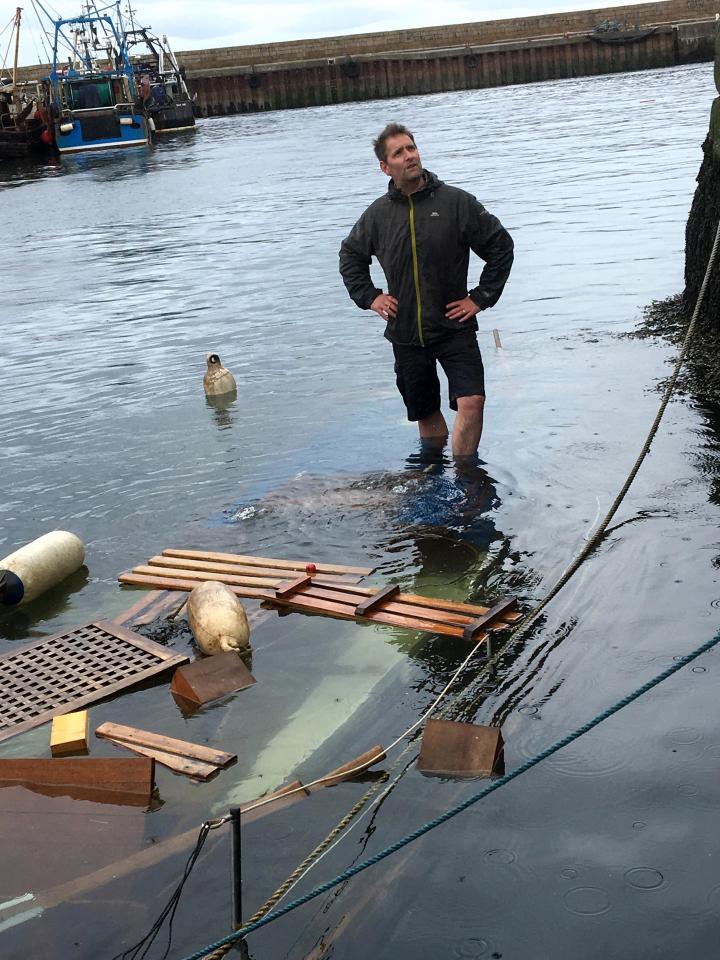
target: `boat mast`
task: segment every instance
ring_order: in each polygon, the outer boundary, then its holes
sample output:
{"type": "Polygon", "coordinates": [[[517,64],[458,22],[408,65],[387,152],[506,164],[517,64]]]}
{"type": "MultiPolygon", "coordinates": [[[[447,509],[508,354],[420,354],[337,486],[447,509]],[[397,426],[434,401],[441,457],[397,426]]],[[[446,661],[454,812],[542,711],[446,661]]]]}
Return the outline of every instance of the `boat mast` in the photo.
{"type": "Polygon", "coordinates": [[[16,10],[14,25],[15,31],[15,47],[14,56],[13,75],[12,82],[14,87],[16,86],[17,78],[17,70],[19,54],[20,26],[22,10],[22,7],[17,7],[16,10]]]}

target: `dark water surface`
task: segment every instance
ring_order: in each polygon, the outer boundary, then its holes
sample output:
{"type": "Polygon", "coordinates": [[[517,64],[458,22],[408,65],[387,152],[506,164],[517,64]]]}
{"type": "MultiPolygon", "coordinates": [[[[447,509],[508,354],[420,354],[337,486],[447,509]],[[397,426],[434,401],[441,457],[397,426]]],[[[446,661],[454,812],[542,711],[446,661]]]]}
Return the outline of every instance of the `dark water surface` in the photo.
{"type": "MultiPolygon", "coordinates": [[[[48,166],[0,165],[0,220],[7,258],[2,291],[0,556],[52,528],[73,530],[87,543],[87,571],[27,608],[0,615],[0,650],[127,608],[138,593],[117,587],[117,574],[171,545],[376,566],[375,584],[394,581],[415,592],[485,603],[514,591],[529,605],[548,591],[606,513],[645,440],[673,354],[664,343],[626,339],[646,304],[682,288],[684,230],[714,92],[711,64],[678,69],[205,121],[194,134],[159,143],[151,152],[70,158],[48,166]],[[480,319],[489,396],[480,472],[458,476],[451,462],[425,463],[393,385],[391,353],[376,318],[353,307],[337,276],[337,248],[348,227],[385,185],[370,154],[369,139],[392,117],[416,130],[426,167],[473,192],[509,227],[516,241],[516,266],[501,304],[480,319]],[[202,391],[205,354],[212,349],[235,374],[239,396],[228,406],[210,405],[202,391]]],[[[714,651],[566,750],[395,856],[249,938],[253,958],[533,958],[715,957],[720,914],[720,748],[716,684],[720,662],[714,651]]],[[[306,782],[378,743],[389,744],[429,706],[468,649],[460,642],[367,625],[272,613],[253,630],[255,686],[184,719],[162,683],[92,707],[91,728],[110,719],[238,752],[238,763],[203,785],[157,768],[160,803],[149,813],[33,797],[20,788],[0,791],[4,849],[12,854],[0,885],[0,954],[4,957],[110,958],[143,935],[173,891],[189,849],[115,881],[62,886],[299,776],[306,782]],[[30,894],[23,923],[6,902],[30,894]]],[[[502,721],[509,771],[709,638],[719,626],[718,418],[688,397],[671,403],[651,452],[601,547],[548,608],[543,622],[505,660],[497,685],[474,719],[502,721]]],[[[329,789],[245,828],[244,915],[249,916],[364,793],[367,782],[329,789]]],[[[283,902],[368,856],[480,787],[424,777],[411,765],[388,796],[319,862],[283,902]]],[[[172,957],[183,958],[231,929],[227,835],[216,833],[194,871],[175,923],[172,957]]],[[[1,756],[47,756],[47,726],[2,745],[1,756]]],[[[383,765],[395,778],[414,755],[396,750],[383,765]]],[[[92,739],[92,756],[119,756],[111,745],[92,739]]]]}

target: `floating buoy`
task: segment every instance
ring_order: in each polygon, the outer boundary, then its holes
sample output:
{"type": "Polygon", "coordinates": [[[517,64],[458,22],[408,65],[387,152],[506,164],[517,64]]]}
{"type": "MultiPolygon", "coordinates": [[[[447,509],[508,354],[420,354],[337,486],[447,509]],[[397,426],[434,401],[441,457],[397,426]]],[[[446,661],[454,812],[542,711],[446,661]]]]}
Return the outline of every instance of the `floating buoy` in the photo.
{"type": "Polygon", "coordinates": [[[229,587],[218,581],[205,581],[194,588],[189,595],[187,605],[187,613],[189,624],[196,641],[202,652],[210,655],[230,651],[241,651],[249,648],[249,625],[245,611],[241,603],[229,587]]]}
{"type": "Polygon", "coordinates": [[[24,546],[0,561],[0,604],[10,606],[29,602],[73,573],[83,565],[85,558],[85,548],[78,536],[66,531],[52,531],[24,546]]]}
{"type": "Polygon", "coordinates": [[[207,357],[207,371],[204,377],[204,388],[206,396],[217,396],[231,393],[237,390],[236,382],[231,372],[222,366],[219,355],[210,352],[207,357]]]}

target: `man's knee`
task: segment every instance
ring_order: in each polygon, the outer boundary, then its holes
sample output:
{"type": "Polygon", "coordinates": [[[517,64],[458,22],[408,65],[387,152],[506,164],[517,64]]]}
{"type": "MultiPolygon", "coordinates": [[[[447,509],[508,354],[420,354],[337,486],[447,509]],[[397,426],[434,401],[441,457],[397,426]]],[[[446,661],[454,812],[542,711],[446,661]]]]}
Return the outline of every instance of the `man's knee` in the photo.
{"type": "Polygon", "coordinates": [[[482,417],[485,401],[485,397],[481,395],[471,395],[457,398],[457,406],[458,412],[466,416],[474,418],[482,417]]]}

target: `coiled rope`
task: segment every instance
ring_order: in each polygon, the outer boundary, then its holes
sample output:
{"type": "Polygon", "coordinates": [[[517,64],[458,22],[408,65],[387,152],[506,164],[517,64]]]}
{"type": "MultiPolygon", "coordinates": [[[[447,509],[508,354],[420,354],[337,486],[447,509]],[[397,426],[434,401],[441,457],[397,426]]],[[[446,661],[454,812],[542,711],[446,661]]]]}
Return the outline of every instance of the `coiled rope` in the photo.
{"type": "MultiPolygon", "coordinates": [[[[358,801],[348,813],[241,929],[185,960],[222,960],[233,944],[251,932],[331,889],[433,829],[567,745],[674,673],[683,666],[720,642],[720,634],[697,650],[581,728],[553,745],[473,797],[425,825],[380,853],[273,913],[266,912],[279,901],[303,873],[327,848],[332,841],[359,812],[376,790],[376,784],[358,801]]],[[[623,485],[606,515],[584,547],[545,596],[511,632],[505,644],[484,662],[470,686],[475,687],[481,677],[492,671],[500,658],[517,639],[526,633],[542,611],[569,581],[600,542],[635,478],[649,450],[676,385],[681,367],[686,357],[720,245],[720,221],[717,226],[709,260],[693,313],[671,376],[666,386],[657,412],[642,448],[623,485]]],[[[388,748],[390,750],[429,718],[484,642],[480,641],[475,647],[425,714],[388,748]]],[[[466,697],[469,692],[467,688],[457,694],[443,710],[443,716],[450,716],[457,708],[461,697],[466,697]]]]}

